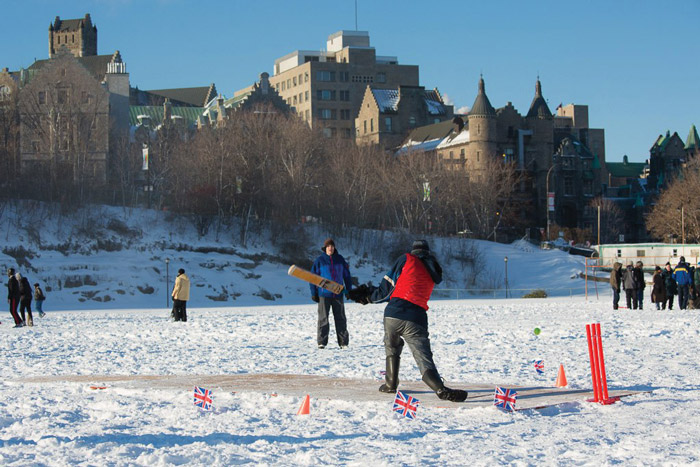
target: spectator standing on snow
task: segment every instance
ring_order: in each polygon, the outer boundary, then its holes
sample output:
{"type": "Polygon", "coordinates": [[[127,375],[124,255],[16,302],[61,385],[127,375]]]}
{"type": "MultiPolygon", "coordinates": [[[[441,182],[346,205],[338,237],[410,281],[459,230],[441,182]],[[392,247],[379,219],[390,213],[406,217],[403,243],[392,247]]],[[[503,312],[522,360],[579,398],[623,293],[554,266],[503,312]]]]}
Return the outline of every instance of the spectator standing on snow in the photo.
{"type": "Polygon", "coordinates": [[[28,280],[26,277],[22,277],[20,273],[16,273],[16,277],[19,283],[20,301],[20,313],[22,321],[28,326],[33,326],[33,319],[31,307],[33,292],[28,280]]]}
{"type": "Polygon", "coordinates": [[[15,268],[8,268],[8,276],[9,278],[7,287],[8,289],[8,303],[10,307],[10,312],[13,318],[15,323],[15,327],[20,327],[24,325],[17,311],[18,309],[20,297],[19,287],[19,283],[15,276],[15,268]]]}
{"type": "Polygon", "coordinates": [[[613,309],[617,310],[619,306],[620,295],[620,291],[622,276],[622,263],[615,262],[612,270],[610,274],[610,284],[612,289],[613,295],[613,309]]]}
{"type": "Polygon", "coordinates": [[[643,309],[644,294],[644,290],[646,286],[646,283],[644,278],[643,265],[642,261],[637,261],[636,265],[634,269],[635,283],[635,292],[637,299],[637,303],[639,310],[643,309]]]}
{"type": "Polygon", "coordinates": [[[174,287],[172,292],[173,304],[172,316],[174,321],[180,321],[187,322],[186,303],[189,299],[190,295],[190,282],[183,268],[178,270],[178,274],[176,278],[174,287]]]}
{"type": "MultiPolygon", "coordinates": [[[[319,349],[325,348],[328,343],[330,326],[329,321],[329,312],[332,308],[338,344],[342,350],[349,345],[349,333],[347,329],[347,322],[342,294],[337,294],[310,283],[311,299],[318,303],[317,344],[319,349]]],[[[338,252],[333,239],[328,237],[321,248],[323,252],[314,262],[310,272],[345,286],[345,293],[352,289],[351,275],[348,264],[338,252]]]]}
{"type": "Polygon", "coordinates": [[[693,276],[694,280],[695,298],[699,298],[700,296],[700,262],[698,262],[698,264],[694,271],[694,275],[693,276]]]}
{"type": "Polygon", "coordinates": [[[689,287],[692,281],[689,271],[689,266],[685,261],[684,256],[681,256],[679,262],[674,270],[673,275],[678,287],[678,294],[679,298],[678,303],[680,309],[684,311],[687,307],[689,298],[689,287]]]}
{"type": "Polygon", "coordinates": [[[349,293],[350,297],[357,302],[363,304],[389,301],[384,312],[384,341],[386,357],[386,370],[385,383],[380,386],[379,392],[395,393],[398,387],[400,356],[405,342],[409,347],[422,375],[422,380],[434,391],[441,400],[449,400],[455,402],[463,402],[467,397],[467,391],[448,388],[444,384],[436,368],[431,349],[428,330],[427,303],[432,293],[434,286],[442,281],[442,268],[429,249],[428,243],[424,240],[414,241],[410,252],[397,259],[389,273],[385,275],[378,287],[362,285],[349,293]]]}
{"type": "Polygon", "coordinates": [[[45,300],[45,296],[43,291],[38,283],[34,283],[34,300],[36,309],[39,313],[39,317],[44,317],[45,313],[43,310],[43,304],[45,300]]]}
{"type": "Polygon", "coordinates": [[[661,309],[666,309],[666,305],[668,305],[668,309],[671,310],[673,309],[674,295],[678,294],[677,293],[677,285],[675,280],[673,276],[673,270],[669,262],[667,262],[663,271],[662,270],[662,275],[664,279],[665,288],[666,292],[666,300],[663,305],[661,309]]]}
{"type": "Polygon", "coordinates": [[[666,296],[666,289],[663,274],[661,268],[656,265],[652,280],[653,285],[652,290],[651,296],[652,302],[656,304],[656,309],[660,311],[662,303],[665,306],[666,296]]]}
{"type": "Polygon", "coordinates": [[[627,307],[629,310],[633,309],[637,309],[638,304],[637,301],[636,289],[637,289],[634,272],[634,267],[632,262],[630,261],[625,269],[622,274],[622,285],[625,291],[626,301],[627,307]]]}

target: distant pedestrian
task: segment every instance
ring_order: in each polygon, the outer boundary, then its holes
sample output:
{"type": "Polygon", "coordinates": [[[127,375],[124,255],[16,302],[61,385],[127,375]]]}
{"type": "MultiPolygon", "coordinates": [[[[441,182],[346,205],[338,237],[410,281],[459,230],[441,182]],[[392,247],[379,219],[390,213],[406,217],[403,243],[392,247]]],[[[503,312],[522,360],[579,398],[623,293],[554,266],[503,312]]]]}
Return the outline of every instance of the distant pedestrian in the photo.
{"type": "Polygon", "coordinates": [[[631,310],[632,309],[637,309],[638,304],[637,299],[636,289],[637,289],[635,278],[634,269],[633,263],[630,261],[625,269],[622,274],[622,286],[625,292],[627,308],[631,310]]]}
{"type": "Polygon", "coordinates": [[[677,295],[677,285],[675,280],[673,276],[673,270],[669,262],[667,262],[662,272],[662,275],[664,279],[665,288],[666,292],[666,300],[662,306],[662,309],[666,309],[667,305],[669,310],[673,309],[674,296],[677,295]]]}
{"type": "Polygon", "coordinates": [[[684,256],[681,256],[679,262],[674,270],[673,275],[678,287],[678,295],[679,297],[678,302],[680,310],[685,310],[687,307],[689,299],[689,290],[692,279],[689,272],[689,265],[685,261],[684,256]]]}
{"type": "Polygon", "coordinates": [[[41,288],[39,283],[34,283],[34,300],[36,309],[39,313],[39,317],[44,317],[45,313],[43,310],[43,304],[46,298],[44,293],[41,288]]]}
{"type": "Polygon", "coordinates": [[[652,302],[656,304],[656,309],[660,311],[662,304],[665,304],[666,298],[666,289],[662,269],[656,265],[652,280],[653,285],[652,290],[651,296],[652,302]]]}
{"type": "Polygon", "coordinates": [[[178,271],[173,291],[172,290],[173,306],[172,315],[174,321],[180,321],[187,322],[186,303],[189,299],[190,293],[190,283],[189,279],[185,273],[185,270],[181,268],[178,271]]]}
{"type": "Polygon", "coordinates": [[[16,277],[19,282],[20,302],[20,313],[22,321],[28,326],[33,326],[33,319],[31,307],[31,304],[33,296],[33,291],[27,278],[28,277],[22,277],[20,273],[16,273],[16,277]]]}
{"type": "Polygon", "coordinates": [[[610,274],[610,283],[613,293],[613,309],[615,310],[619,309],[620,291],[622,276],[622,263],[616,261],[610,274]]]}
{"type": "Polygon", "coordinates": [[[644,278],[643,265],[642,261],[637,261],[636,265],[634,269],[635,283],[635,292],[637,299],[637,303],[639,310],[643,309],[644,294],[644,290],[646,286],[646,283],[644,278]]]}
{"type": "Polygon", "coordinates": [[[15,276],[16,273],[14,268],[8,268],[8,276],[9,278],[7,286],[8,290],[8,303],[10,307],[10,312],[13,318],[15,323],[15,327],[22,327],[24,324],[19,316],[18,312],[17,312],[19,304],[20,297],[19,288],[19,283],[15,276]]]}

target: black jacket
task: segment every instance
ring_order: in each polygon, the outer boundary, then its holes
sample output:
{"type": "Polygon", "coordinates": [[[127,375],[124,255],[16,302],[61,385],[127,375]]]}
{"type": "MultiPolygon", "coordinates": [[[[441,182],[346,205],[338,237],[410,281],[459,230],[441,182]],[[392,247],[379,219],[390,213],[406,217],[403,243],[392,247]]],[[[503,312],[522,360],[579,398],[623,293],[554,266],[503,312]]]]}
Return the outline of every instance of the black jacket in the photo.
{"type": "Polygon", "coordinates": [[[20,300],[24,302],[32,300],[33,296],[33,290],[26,277],[22,277],[19,283],[19,288],[20,300]]]}
{"type": "Polygon", "coordinates": [[[8,287],[8,299],[11,300],[19,301],[20,297],[19,284],[15,276],[13,274],[9,279],[7,287],[8,287]]]}

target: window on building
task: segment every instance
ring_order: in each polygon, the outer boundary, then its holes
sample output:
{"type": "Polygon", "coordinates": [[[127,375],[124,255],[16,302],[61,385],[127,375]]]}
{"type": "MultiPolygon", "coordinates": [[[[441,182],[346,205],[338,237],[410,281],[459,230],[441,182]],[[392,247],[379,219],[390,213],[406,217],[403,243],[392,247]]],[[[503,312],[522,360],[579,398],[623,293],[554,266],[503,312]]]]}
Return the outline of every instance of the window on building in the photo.
{"type": "Polygon", "coordinates": [[[416,117],[414,116],[410,116],[409,119],[409,126],[411,127],[415,127],[416,125],[416,117]]]}
{"type": "Polygon", "coordinates": [[[583,194],[586,195],[592,195],[593,193],[593,184],[591,180],[585,180],[583,186],[583,194]]]}
{"type": "Polygon", "coordinates": [[[295,94],[293,97],[293,104],[296,105],[298,103],[297,98],[297,97],[295,94]]]}
{"type": "Polygon", "coordinates": [[[329,138],[331,138],[332,134],[332,129],[327,127],[325,128],[323,128],[323,133],[324,137],[329,138]]]}
{"type": "Polygon", "coordinates": [[[451,161],[454,157],[453,151],[449,151],[449,158],[451,161]]]}
{"type": "Polygon", "coordinates": [[[344,82],[348,82],[349,80],[349,72],[347,71],[343,71],[339,72],[339,81],[344,82]]]}
{"type": "Polygon", "coordinates": [[[373,118],[371,118],[370,121],[370,132],[373,132],[374,131],[373,118]]]}
{"type": "Polygon", "coordinates": [[[515,158],[514,153],[514,149],[512,148],[506,148],[504,152],[504,162],[511,163],[509,162],[514,162],[515,158]]]}
{"type": "Polygon", "coordinates": [[[350,91],[348,90],[342,90],[338,92],[340,93],[340,100],[343,101],[349,101],[350,99],[350,91]]]}
{"type": "Polygon", "coordinates": [[[38,98],[39,104],[45,104],[46,102],[46,92],[44,91],[40,91],[38,94],[38,98]]]}
{"type": "Polygon", "coordinates": [[[57,94],[57,103],[60,104],[66,104],[68,101],[68,90],[66,89],[58,89],[57,94]]]}
{"type": "Polygon", "coordinates": [[[303,101],[304,103],[303,98],[303,93],[299,93],[298,98],[300,105],[303,101]]]}
{"type": "Polygon", "coordinates": [[[309,73],[307,72],[305,72],[304,77],[304,82],[308,82],[309,80],[309,73]]]}
{"type": "Polygon", "coordinates": [[[465,150],[463,147],[460,151],[460,159],[463,160],[466,158],[465,151],[465,150]]]}
{"type": "Polygon", "coordinates": [[[282,81],[281,84],[281,90],[284,91],[285,91],[286,87],[285,85],[285,81],[282,81]]]}
{"type": "Polygon", "coordinates": [[[479,162],[480,160],[480,151],[477,151],[476,154],[476,161],[479,162]]]}
{"type": "Polygon", "coordinates": [[[328,82],[334,82],[335,80],[335,73],[336,72],[319,70],[318,72],[317,70],[317,78],[316,76],[317,81],[328,82]]]}
{"type": "Polygon", "coordinates": [[[350,128],[345,128],[344,131],[344,137],[348,139],[352,137],[352,129],[350,128]]]}
{"type": "Polygon", "coordinates": [[[306,121],[309,121],[310,119],[310,112],[307,108],[307,110],[305,110],[304,117],[306,121]]]}
{"type": "Polygon", "coordinates": [[[287,88],[290,89],[291,87],[291,79],[288,78],[286,81],[287,88]]]}
{"type": "Polygon", "coordinates": [[[365,120],[363,122],[364,132],[366,135],[367,131],[367,121],[365,120]]]}
{"type": "Polygon", "coordinates": [[[307,89],[304,94],[305,98],[305,102],[308,102],[309,100],[309,92],[307,89]]]}
{"type": "Polygon", "coordinates": [[[298,82],[300,86],[302,83],[302,76],[304,76],[300,73],[298,76],[298,82]]]}
{"type": "Polygon", "coordinates": [[[645,257],[645,250],[636,250],[636,256],[639,257],[645,257]]]}
{"type": "Polygon", "coordinates": [[[564,180],[564,194],[570,196],[574,194],[574,187],[573,178],[571,177],[565,177],[564,180]]]}
{"type": "Polygon", "coordinates": [[[386,73],[382,72],[378,72],[380,73],[377,73],[376,80],[377,83],[386,83],[386,73]]]}
{"type": "Polygon", "coordinates": [[[481,135],[481,125],[479,122],[477,125],[477,135],[481,135]]]}
{"type": "Polygon", "coordinates": [[[332,100],[336,100],[336,91],[334,90],[317,90],[317,99],[322,100],[328,101],[332,100]]]}
{"type": "Polygon", "coordinates": [[[320,117],[321,119],[326,120],[333,120],[336,118],[335,111],[334,109],[320,109],[319,111],[320,117]]]}
{"type": "Polygon", "coordinates": [[[341,109],[340,112],[340,116],[341,120],[350,120],[350,109],[341,109]]]}
{"type": "Polygon", "coordinates": [[[390,117],[385,117],[385,128],[387,132],[392,132],[392,118],[390,117]]]}
{"type": "Polygon", "coordinates": [[[292,79],[293,86],[297,86],[297,78],[295,75],[292,79]]]}

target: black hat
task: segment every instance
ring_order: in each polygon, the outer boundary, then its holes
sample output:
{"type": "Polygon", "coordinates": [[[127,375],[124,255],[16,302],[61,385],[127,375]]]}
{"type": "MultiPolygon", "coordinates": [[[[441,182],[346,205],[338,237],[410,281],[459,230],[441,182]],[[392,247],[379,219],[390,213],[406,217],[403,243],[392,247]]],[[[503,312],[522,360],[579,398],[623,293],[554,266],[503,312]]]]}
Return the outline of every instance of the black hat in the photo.
{"type": "Polygon", "coordinates": [[[658,271],[662,270],[661,269],[661,267],[657,265],[656,267],[655,265],[655,270],[658,271]]]}
{"type": "Polygon", "coordinates": [[[13,268],[9,268],[8,271],[8,275],[14,275],[15,273],[15,269],[13,268]]]}
{"type": "Polygon", "coordinates": [[[330,245],[335,246],[334,240],[331,238],[327,238],[324,242],[323,246],[321,250],[325,252],[327,247],[330,245]]]}
{"type": "Polygon", "coordinates": [[[681,256],[680,259],[681,262],[685,262],[685,257],[683,256],[681,256]]]}
{"type": "Polygon", "coordinates": [[[185,270],[181,268],[178,270],[178,274],[184,274],[185,272],[185,270]]]}
{"type": "Polygon", "coordinates": [[[667,262],[666,265],[669,266],[670,266],[670,262],[667,262]]]}
{"type": "Polygon", "coordinates": [[[35,283],[34,286],[37,287],[39,286],[39,283],[35,283]]]}
{"type": "Polygon", "coordinates": [[[413,242],[411,250],[413,251],[415,250],[419,250],[430,251],[430,250],[429,246],[426,240],[417,240],[413,242]]]}

